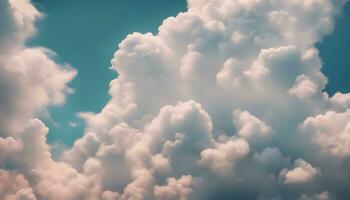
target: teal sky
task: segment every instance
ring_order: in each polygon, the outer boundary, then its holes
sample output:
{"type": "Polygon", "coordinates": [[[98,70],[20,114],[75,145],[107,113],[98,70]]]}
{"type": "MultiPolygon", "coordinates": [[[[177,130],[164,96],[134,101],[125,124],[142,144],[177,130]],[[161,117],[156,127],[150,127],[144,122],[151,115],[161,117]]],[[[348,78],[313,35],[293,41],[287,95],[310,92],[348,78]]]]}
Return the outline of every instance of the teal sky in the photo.
{"type": "Polygon", "coordinates": [[[334,32],[323,40],[321,44],[320,42],[317,46],[320,52],[320,56],[324,64],[322,70],[324,74],[329,78],[329,82],[325,90],[331,95],[338,91],[345,93],[350,91],[350,53],[348,49],[350,44],[350,2],[344,8],[342,16],[336,20],[336,26],[334,32]]]}
{"type": "MultiPolygon", "coordinates": [[[[58,142],[69,146],[79,137],[83,134],[83,122],[75,115],[79,112],[99,112],[109,99],[107,94],[109,82],[118,75],[109,69],[111,59],[119,44],[130,32],[151,32],[155,33],[162,20],[170,16],[175,16],[178,12],[186,10],[186,0],[141,0],[105,0],[101,1],[91,0],[32,0],[38,9],[45,13],[45,18],[38,23],[38,34],[29,41],[29,45],[46,47],[57,53],[57,61],[70,64],[78,70],[78,75],[70,85],[76,92],[68,97],[64,106],[50,108],[52,119],[58,124],[45,120],[50,129],[47,142],[52,143],[58,142]],[[77,123],[77,127],[68,126],[68,122],[77,123]]],[[[324,64],[323,71],[329,79],[329,83],[326,89],[332,95],[335,91],[350,92],[350,55],[346,49],[350,43],[350,4],[345,9],[342,17],[337,20],[336,31],[331,35],[324,38],[323,42],[317,45],[324,64]]]]}

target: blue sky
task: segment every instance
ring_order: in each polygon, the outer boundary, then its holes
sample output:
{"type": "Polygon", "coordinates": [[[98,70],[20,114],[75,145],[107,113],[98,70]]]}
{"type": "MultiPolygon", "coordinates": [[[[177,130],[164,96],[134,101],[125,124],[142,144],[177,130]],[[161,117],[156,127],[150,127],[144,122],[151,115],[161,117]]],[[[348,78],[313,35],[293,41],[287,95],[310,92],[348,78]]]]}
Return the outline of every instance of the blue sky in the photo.
{"type": "Polygon", "coordinates": [[[350,80],[349,76],[350,72],[350,58],[349,53],[346,49],[350,43],[350,5],[349,3],[344,7],[343,14],[336,22],[335,31],[330,35],[324,38],[324,40],[316,46],[320,52],[320,56],[324,64],[322,71],[324,72],[329,79],[329,82],[326,88],[326,91],[333,95],[337,91],[346,92],[350,92],[350,80]]]}
{"type": "Polygon", "coordinates": [[[82,121],[75,115],[79,112],[99,112],[110,98],[107,94],[109,87],[109,82],[118,75],[110,69],[110,61],[120,42],[129,34],[135,32],[139,32],[144,33],[148,32],[157,33],[159,26],[165,18],[176,15],[180,12],[186,10],[186,0],[167,1],[161,0],[142,1],[136,0],[104,0],[102,4],[101,1],[87,0],[34,0],[33,2],[39,10],[45,13],[45,17],[37,23],[38,34],[29,41],[29,45],[46,47],[57,53],[56,60],[62,63],[68,63],[78,70],[78,76],[69,84],[75,91],[73,95],[68,96],[66,102],[63,106],[50,108],[51,117],[57,124],[50,122],[50,120],[46,120],[50,130],[48,137],[48,142],[51,143],[59,142],[69,146],[79,137],[83,134],[83,126],[82,121]],[[77,128],[69,126],[68,122],[75,122],[78,126],[77,128]]]}

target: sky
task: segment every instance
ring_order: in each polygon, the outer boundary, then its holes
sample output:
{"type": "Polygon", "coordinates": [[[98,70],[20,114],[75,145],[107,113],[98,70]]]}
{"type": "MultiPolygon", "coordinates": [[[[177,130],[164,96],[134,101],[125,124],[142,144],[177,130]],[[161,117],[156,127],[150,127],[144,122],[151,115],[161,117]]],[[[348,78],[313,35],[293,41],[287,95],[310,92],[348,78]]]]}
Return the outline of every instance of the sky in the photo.
{"type": "Polygon", "coordinates": [[[334,32],[324,38],[317,46],[320,51],[320,56],[324,64],[322,70],[326,75],[329,79],[329,83],[326,88],[326,91],[332,94],[337,91],[346,92],[350,92],[350,81],[347,76],[350,72],[350,68],[348,67],[350,62],[350,58],[347,53],[346,48],[350,41],[350,28],[349,24],[350,18],[350,5],[348,4],[344,8],[343,13],[336,22],[336,26],[334,32]]]}
{"type": "Polygon", "coordinates": [[[346,0],[244,0],[130,1],[36,0],[0,0],[0,199],[11,200],[212,200],[220,199],[261,200],[348,200],[350,196],[350,86],[349,73],[350,60],[347,54],[350,42],[350,3],[346,0]]]}

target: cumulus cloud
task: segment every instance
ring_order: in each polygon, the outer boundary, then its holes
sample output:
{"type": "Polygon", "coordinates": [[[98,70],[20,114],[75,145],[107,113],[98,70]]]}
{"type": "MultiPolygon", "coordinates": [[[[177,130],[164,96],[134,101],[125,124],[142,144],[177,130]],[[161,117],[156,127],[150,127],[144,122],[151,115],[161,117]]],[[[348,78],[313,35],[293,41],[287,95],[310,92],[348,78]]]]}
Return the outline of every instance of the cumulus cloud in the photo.
{"type": "Polygon", "coordinates": [[[187,198],[192,191],[191,188],[192,183],[193,185],[193,181],[191,176],[182,176],[181,178],[177,180],[174,178],[168,178],[167,180],[167,184],[164,186],[160,186],[156,185],[154,188],[155,199],[160,200],[183,200],[187,199],[187,198]]]}
{"type": "Polygon", "coordinates": [[[317,175],[319,175],[322,173],[317,169],[312,166],[312,165],[301,159],[297,159],[294,164],[294,168],[290,170],[286,169],[283,169],[280,174],[281,178],[282,177],[284,185],[285,184],[301,184],[313,181],[317,175]]]}
{"type": "Polygon", "coordinates": [[[217,144],[217,147],[214,149],[205,149],[205,150],[201,152],[201,157],[200,164],[213,170],[215,173],[223,175],[230,173],[234,164],[236,160],[247,155],[249,152],[249,146],[244,140],[240,139],[236,140],[230,140],[225,143],[221,144],[217,144]]]}
{"type": "Polygon", "coordinates": [[[33,117],[33,114],[38,113],[50,105],[58,105],[63,103],[65,98],[65,94],[70,93],[71,91],[66,84],[75,76],[76,72],[68,67],[63,68],[52,61],[49,55],[51,54],[48,50],[37,48],[23,48],[10,55],[2,55],[0,59],[1,83],[2,90],[1,95],[2,102],[0,106],[1,114],[0,113],[2,132],[3,130],[2,136],[7,135],[6,130],[12,131],[18,131],[28,118],[33,117]]]}
{"type": "Polygon", "coordinates": [[[34,194],[33,195],[33,191],[25,177],[23,175],[8,171],[2,170],[0,170],[0,198],[6,200],[36,200],[36,198],[34,194]]]}
{"type": "Polygon", "coordinates": [[[306,76],[305,75],[301,75],[296,78],[295,85],[287,92],[291,95],[293,95],[301,99],[305,98],[309,98],[314,95],[317,91],[317,84],[316,84],[306,76]]]}
{"type": "Polygon", "coordinates": [[[314,117],[310,117],[305,120],[301,127],[302,131],[306,136],[311,137],[310,141],[318,146],[323,153],[338,157],[348,157],[350,154],[350,145],[349,147],[350,139],[350,111],[349,109],[343,112],[339,112],[329,111],[324,114],[321,114],[314,117]]]}
{"type": "Polygon", "coordinates": [[[0,41],[1,47],[0,52],[1,54],[11,52],[15,49],[20,48],[28,37],[35,33],[35,29],[34,24],[35,21],[43,15],[31,4],[29,0],[7,0],[5,1],[1,1],[0,5],[1,13],[1,17],[0,21],[2,26],[0,37],[0,41]]]}
{"type": "Polygon", "coordinates": [[[315,194],[310,196],[304,194],[298,199],[301,200],[328,200],[330,199],[329,195],[327,191],[325,191],[319,194],[315,194]]]}
{"type": "Polygon", "coordinates": [[[69,93],[72,91],[66,84],[76,75],[76,71],[68,65],[62,66],[56,63],[52,59],[54,53],[49,50],[42,48],[29,48],[24,45],[26,40],[35,33],[34,23],[36,19],[40,18],[42,14],[38,12],[29,0],[15,0],[7,1],[1,1],[0,12],[0,19],[2,26],[0,34],[0,84],[1,88],[0,99],[0,118],[1,136],[7,136],[12,133],[20,131],[28,119],[34,117],[34,114],[44,110],[48,106],[62,104],[65,98],[65,94],[69,93]]]}
{"type": "MultiPolygon", "coordinates": [[[[65,100],[65,95],[73,92],[67,85],[73,78],[76,74],[76,70],[68,65],[60,65],[53,60],[54,52],[41,47],[34,47],[30,48],[25,45],[25,41],[35,33],[34,22],[43,15],[27,0],[6,0],[0,2],[0,23],[2,27],[0,33],[0,149],[1,187],[0,198],[7,200],[27,200],[46,199],[53,198],[46,195],[46,190],[56,191],[55,185],[60,184],[65,185],[56,181],[50,183],[50,176],[43,176],[49,172],[62,178],[66,175],[60,175],[60,170],[55,170],[59,164],[52,160],[49,145],[46,144],[46,136],[48,129],[39,119],[32,119],[40,112],[44,112],[48,106],[62,104],[65,100]]],[[[55,198],[61,198],[57,194],[55,198]]]]}
{"type": "Polygon", "coordinates": [[[1,88],[0,119],[0,165],[4,170],[0,172],[0,178],[5,180],[7,190],[1,190],[0,197],[12,199],[21,198],[44,200],[114,199],[129,200],[175,199],[325,199],[334,196],[340,200],[347,199],[350,182],[350,174],[345,166],[348,162],[349,106],[349,94],[338,93],[332,97],[323,91],[328,79],[321,72],[322,63],[314,44],[332,31],[335,17],[347,1],[327,0],[270,0],[266,1],[244,0],[188,0],[188,10],[164,21],[157,35],[134,33],[121,42],[111,62],[118,75],[110,84],[111,99],[99,114],[81,113],[87,124],[86,133],[79,139],[56,160],[52,159],[50,148],[46,143],[47,127],[39,120],[33,118],[48,106],[64,103],[65,95],[71,92],[67,84],[76,74],[75,69],[55,63],[52,59],[53,53],[42,48],[27,48],[23,42],[35,32],[34,22],[41,15],[28,0],[1,1],[1,22],[6,25],[6,32],[0,32],[0,84],[1,88]],[[333,166],[326,159],[336,160],[333,166]],[[317,151],[323,156],[314,156],[317,151]]]}
{"type": "Polygon", "coordinates": [[[250,140],[254,140],[254,139],[258,140],[268,136],[272,132],[271,127],[270,127],[264,122],[260,120],[246,111],[235,110],[233,113],[234,118],[233,123],[234,123],[237,130],[237,135],[249,141],[250,140]]]}

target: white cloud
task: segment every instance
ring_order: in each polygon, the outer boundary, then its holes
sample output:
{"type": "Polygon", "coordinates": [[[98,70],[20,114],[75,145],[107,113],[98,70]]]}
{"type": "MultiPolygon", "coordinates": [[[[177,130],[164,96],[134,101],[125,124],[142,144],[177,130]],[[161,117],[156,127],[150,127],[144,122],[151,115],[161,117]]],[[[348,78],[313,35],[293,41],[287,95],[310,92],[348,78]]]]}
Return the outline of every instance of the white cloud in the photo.
{"type": "Polygon", "coordinates": [[[304,75],[301,75],[297,77],[295,81],[295,85],[288,91],[289,94],[297,97],[300,99],[310,98],[311,97],[317,92],[318,88],[317,84],[316,84],[308,77],[304,75]]]}
{"type": "Polygon", "coordinates": [[[350,155],[350,120],[350,110],[346,110],[345,112],[337,112],[331,111],[312,117],[307,118],[303,123],[301,127],[303,135],[307,137],[311,137],[310,141],[320,147],[321,152],[337,157],[346,157],[350,155]]]}
{"type": "Polygon", "coordinates": [[[34,114],[44,110],[48,106],[61,104],[64,102],[66,94],[72,91],[67,85],[72,79],[76,75],[76,71],[68,65],[60,65],[51,60],[55,53],[43,48],[29,48],[25,46],[25,41],[35,33],[34,21],[43,15],[38,12],[29,0],[15,0],[7,1],[1,1],[0,12],[0,22],[2,26],[0,33],[0,84],[1,88],[0,119],[1,136],[7,136],[12,133],[20,131],[28,119],[34,117],[34,114]]]}
{"type": "Polygon", "coordinates": [[[244,140],[240,139],[232,139],[234,140],[230,140],[225,143],[221,144],[220,143],[216,145],[216,148],[212,149],[205,149],[205,150],[201,152],[201,160],[199,161],[201,165],[209,168],[214,172],[220,175],[225,175],[230,174],[231,171],[232,173],[232,167],[233,167],[236,160],[245,156],[249,153],[249,146],[244,140]]]}
{"type": "Polygon", "coordinates": [[[190,175],[188,176],[183,176],[177,180],[178,179],[172,178],[167,178],[167,184],[163,186],[159,186],[157,184],[154,188],[155,199],[160,200],[186,200],[189,195],[192,191],[191,186],[193,183],[192,177],[190,175]]]}
{"type": "Polygon", "coordinates": [[[327,191],[323,191],[323,192],[319,194],[315,194],[310,196],[304,194],[298,199],[301,200],[329,200],[331,199],[328,192],[327,191]]]}
{"type": "Polygon", "coordinates": [[[266,123],[260,120],[246,111],[235,110],[233,113],[233,122],[236,127],[237,132],[239,136],[249,141],[250,140],[257,140],[261,139],[270,135],[272,130],[271,129],[266,123]]]}
{"type": "Polygon", "coordinates": [[[78,126],[77,123],[70,121],[69,120],[68,124],[70,127],[75,128],[78,126]]]}
{"type": "Polygon", "coordinates": [[[321,62],[314,44],[331,31],[333,26],[333,18],[342,4],[324,0],[319,1],[313,0],[302,3],[295,1],[230,1],[224,0],[208,1],[190,1],[188,11],[167,19],[161,24],[158,35],[133,33],[126,38],[120,45],[112,60],[112,68],[118,72],[118,78],[112,81],[110,91],[112,98],[101,113],[85,115],[90,133],[78,141],[64,156],[64,160],[80,169],[89,158],[94,157],[101,161],[104,172],[102,187],[110,190],[112,185],[118,188],[114,192],[120,193],[120,198],[149,199],[155,198],[152,189],[156,185],[162,185],[170,177],[175,183],[177,178],[185,175],[211,180],[205,184],[194,186],[192,195],[197,196],[196,191],[205,188],[214,193],[231,184],[236,186],[237,193],[242,192],[245,184],[259,185],[249,189],[263,196],[274,196],[283,198],[288,195],[299,197],[302,191],[290,191],[284,194],[278,188],[288,187],[277,180],[278,172],[285,168],[286,174],[282,177],[289,182],[312,182],[318,175],[318,169],[298,161],[294,167],[290,166],[289,159],[303,152],[306,147],[299,148],[297,127],[305,118],[319,114],[333,108],[327,95],[322,92],[328,79],[320,72],[321,62]],[[96,138],[93,146],[87,145],[91,134],[96,138]],[[112,164],[119,167],[122,174],[112,172],[112,164]],[[233,179],[228,183],[223,181],[228,177],[233,179]],[[268,148],[272,143],[277,148],[268,148]],[[232,111],[234,115],[232,124],[232,111]]]}
{"type": "Polygon", "coordinates": [[[310,196],[305,194],[301,195],[302,196],[298,199],[301,200],[329,200],[331,199],[328,192],[326,191],[324,191],[319,194],[315,194],[310,196]]]}
{"type": "Polygon", "coordinates": [[[2,100],[0,107],[1,112],[0,116],[1,120],[0,125],[5,132],[8,128],[9,131],[18,131],[26,122],[26,120],[34,116],[33,114],[40,112],[48,106],[62,104],[65,99],[65,94],[72,92],[66,85],[75,75],[76,71],[68,67],[63,68],[59,65],[53,62],[48,54],[52,54],[45,49],[35,48],[26,48],[18,50],[14,54],[0,56],[0,69],[1,73],[0,84],[2,88],[1,96],[2,100]]]}
{"type": "Polygon", "coordinates": [[[325,196],[321,191],[327,190],[331,193],[344,193],[343,187],[336,188],[331,185],[350,185],[337,178],[340,174],[345,176],[349,173],[337,164],[336,173],[324,161],[309,155],[308,147],[320,148],[329,157],[336,157],[345,162],[348,155],[347,138],[349,127],[348,94],[337,94],[332,98],[323,92],[327,79],[321,72],[321,62],[314,45],[321,40],[322,36],[331,32],[334,24],[333,19],[345,1],[318,0],[297,1],[293,0],[273,0],[267,1],[245,0],[189,0],[189,10],[174,17],[166,19],[160,27],[158,35],[134,33],[128,36],[120,45],[112,60],[112,67],[120,75],[109,84],[111,99],[100,113],[80,113],[87,123],[86,133],[57,160],[53,160],[46,141],[47,128],[40,120],[29,120],[48,106],[64,103],[65,95],[71,92],[67,84],[76,74],[75,69],[52,62],[52,52],[41,48],[27,48],[23,42],[35,32],[34,21],[42,15],[27,0],[1,2],[0,22],[6,24],[8,33],[0,32],[0,84],[1,88],[0,119],[0,166],[7,171],[1,171],[0,176],[6,180],[9,189],[0,194],[8,198],[18,195],[38,200],[121,199],[145,200],[152,199],[212,199],[213,194],[233,199],[243,196],[249,199],[292,199],[325,196]],[[291,189],[290,185],[305,185],[312,185],[305,194],[303,190],[291,189]],[[289,159],[301,158],[306,160],[297,159],[291,167],[289,159]],[[303,141],[305,135],[311,140],[303,141]],[[309,162],[318,164],[313,167],[309,162]]]}
{"type": "Polygon", "coordinates": [[[26,179],[23,175],[18,175],[12,172],[3,170],[0,170],[0,198],[4,200],[36,200],[36,198],[31,187],[26,179]]]}
{"type": "Polygon", "coordinates": [[[333,107],[337,110],[342,110],[346,109],[350,107],[350,93],[344,94],[338,92],[334,94],[330,100],[333,107]]]}
{"type": "Polygon", "coordinates": [[[0,54],[4,54],[13,53],[16,49],[21,48],[27,38],[34,34],[35,32],[34,22],[43,15],[33,6],[29,0],[7,0],[1,2],[0,10],[1,15],[0,22],[3,26],[0,32],[0,42],[1,46],[0,50],[0,54]]]}
{"type": "Polygon", "coordinates": [[[285,184],[300,184],[307,183],[313,181],[316,177],[320,175],[321,173],[319,169],[313,167],[312,165],[301,159],[297,159],[294,164],[294,168],[289,170],[287,169],[283,169],[280,173],[281,178],[282,177],[284,185],[285,184]]]}

